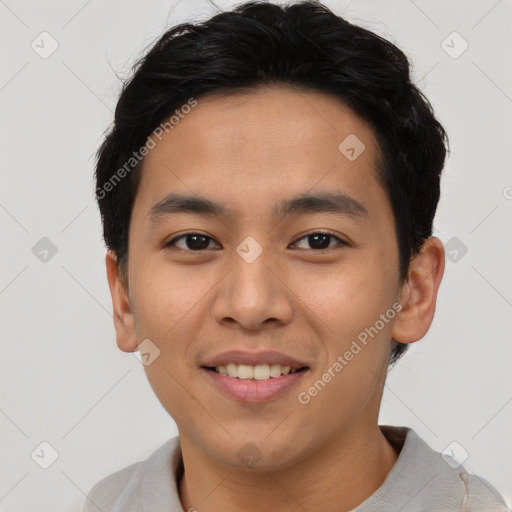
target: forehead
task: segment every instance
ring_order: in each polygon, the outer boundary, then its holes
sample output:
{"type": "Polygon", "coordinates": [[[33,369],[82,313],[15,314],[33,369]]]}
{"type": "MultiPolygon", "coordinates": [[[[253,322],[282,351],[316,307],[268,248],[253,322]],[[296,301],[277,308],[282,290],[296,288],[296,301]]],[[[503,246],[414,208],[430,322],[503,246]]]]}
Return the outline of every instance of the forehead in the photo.
{"type": "Polygon", "coordinates": [[[276,204],[283,195],[296,196],[316,188],[324,190],[338,190],[349,196],[383,192],[377,179],[376,166],[379,150],[374,134],[369,125],[339,99],[322,93],[298,91],[287,88],[265,86],[242,92],[210,95],[197,100],[199,104],[186,115],[182,115],[172,129],[162,134],[161,139],[145,158],[137,198],[147,212],[170,191],[200,195],[231,205],[230,211],[257,206],[269,201],[276,204]]]}

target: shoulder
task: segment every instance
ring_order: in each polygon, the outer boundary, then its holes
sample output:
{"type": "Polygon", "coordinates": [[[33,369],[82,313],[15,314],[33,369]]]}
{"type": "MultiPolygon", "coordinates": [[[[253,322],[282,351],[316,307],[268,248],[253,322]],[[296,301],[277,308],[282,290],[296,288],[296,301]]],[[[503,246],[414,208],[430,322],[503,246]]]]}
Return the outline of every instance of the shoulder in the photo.
{"type": "Polygon", "coordinates": [[[498,492],[490,483],[477,475],[471,474],[454,459],[434,450],[410,428],[402,427],[379,426],[388,440],[400,452],[397,462],[380,489],[356,511],[363,512],[378,510],[386,504],[400,504],[397,508],[406,512],[415,512],[436,510],[436,512],[457,510],[461,512],[512,512],[498,492]]]}
{"type": "Polygon", "coordinates": [[[482,511],[489,512],[512,512],[512,509],[505,504],[503,498],[495,488],[485,479],[477,475],[473,474],[463,473],[462,479],[467,482],[468,503],[467,510],[469,512],[478,512],[482,511]]]}
{"type": "Polygon", "coordinates": [[[179,455],[179,438],[175,437],[165,442],[146,459],[135,463],[105,477],[95,484],[88,492],[83,508],[83,512],[124,512],[143,510],[145,496],[152,496],[154,488],[158,488],[162,495],[166,493],[170,496],[176,494],[176,486],[173,471],[173,463],[179,455]]]}
{"type": "Polygon", "coordinates": [[[84,504],[83,512],[96,512],[98,509],[106,512],[110,511],[118,499],[124,494],[132,488],[134,483],[140,480],[141,472],[141,468],[145,462],[138,462],[105,477],[94,485],[87,494],[87,498],[84,504]]]}

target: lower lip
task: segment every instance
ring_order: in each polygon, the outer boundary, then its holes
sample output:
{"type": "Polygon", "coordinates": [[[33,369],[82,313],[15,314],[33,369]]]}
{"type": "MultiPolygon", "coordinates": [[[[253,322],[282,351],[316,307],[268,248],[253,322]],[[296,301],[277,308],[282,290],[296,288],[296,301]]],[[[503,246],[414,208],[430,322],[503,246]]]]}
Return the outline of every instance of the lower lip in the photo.
{"type": "Polygon", "coordinates": [[[270,378],[265,380],[260,380],[241,379],[224,376],[214,371],[202,368],[207,376],[220,391],[234,399],[244,403],[262,403],[270,401],[277,398],[298,383],[303,377],[308,370],[304,370],[293,373],[270,378]]]}

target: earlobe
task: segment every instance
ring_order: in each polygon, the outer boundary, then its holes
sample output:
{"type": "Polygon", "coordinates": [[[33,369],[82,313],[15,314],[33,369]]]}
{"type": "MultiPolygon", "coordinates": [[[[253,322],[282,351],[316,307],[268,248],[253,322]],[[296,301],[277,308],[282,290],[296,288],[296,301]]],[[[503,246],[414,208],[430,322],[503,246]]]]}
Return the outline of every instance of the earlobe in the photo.
{"type": "Polygon", "coordinates": [[[134,318],[127,290],[125,286],[120,278],[116,253],[110,250],[106,254],[105,262],[108,282],[112,300],[114,325],[116,333],[116,342],[120,350],[127,352],[134,352],[138,347],[135,328],[134,318]]]}
{"type": "Polygon", "coordinates": [[[443,244],[437,237],[431,237],[424,242],[419,252],[411,261],[407,280],[402,287],[400,295],[400,302],[402,309],[397,316],[392,332],[392,338],[401,343],[409,343],[417,341],[424,337],[430,327],[434,317],[437,295],[444,271],[445,263],[445,256],[443,244]]]}

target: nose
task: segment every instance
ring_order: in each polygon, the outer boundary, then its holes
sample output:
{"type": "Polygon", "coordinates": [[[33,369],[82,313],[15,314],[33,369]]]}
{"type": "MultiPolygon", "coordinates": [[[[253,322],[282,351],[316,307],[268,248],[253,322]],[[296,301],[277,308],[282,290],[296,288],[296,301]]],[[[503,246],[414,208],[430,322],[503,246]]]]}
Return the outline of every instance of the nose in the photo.
{"type": "Polygon", "coordinates": [[[213,315],[216,321],[227,326],[237,326],[249,331],[254,331],[284,325],[291,321],[293,314],[293,292],[286,284],[286,277],[283,269],[279,270],[278,265],[271,262],[271,250],[264,250],[253,262],[235,253],[233,259],[233,266],[219,284],[212,306],[213,315]]]}

